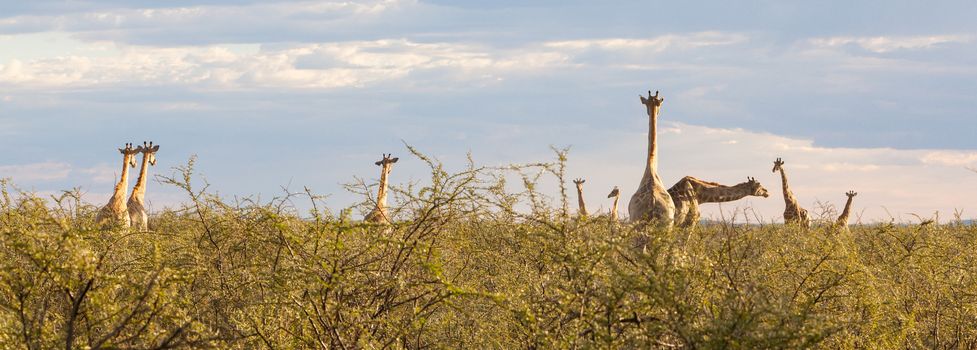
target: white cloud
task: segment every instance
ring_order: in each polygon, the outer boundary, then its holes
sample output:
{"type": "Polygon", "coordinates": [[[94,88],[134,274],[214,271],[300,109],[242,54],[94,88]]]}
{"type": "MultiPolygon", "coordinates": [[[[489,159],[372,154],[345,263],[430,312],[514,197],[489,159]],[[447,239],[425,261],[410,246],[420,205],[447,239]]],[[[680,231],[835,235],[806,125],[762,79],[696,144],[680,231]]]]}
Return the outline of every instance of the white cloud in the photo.
{"type": "Polygon", "coordinates": [[[36,163],[13,165],[4,165],[0,166],[0,178],[11,178],[14,182],[43,181],[61,180],[67,178],[71,170],[71,165],[63,162],[41,162],[36,163]]]}
{"type": "Polygon", "coordinates": [[[256,45],[221,45],[172,47],[168,48],[118,45],[107,47],[104,42],[87,43],[74,40],[63,45],[83,46],[70,54],[21,59],[15,58],[5,63],[0,62],[0,85],[23,88],[57,88],[100,87],[118,85],[189,85],[216,88],[328,88],[361,87],[381,82],[401,80],[430,72],[447,81],[480,81],[491,83],[503,80],[510,74],[530,74],[559,68],[579,66],[593,58],[585,52],[592,49],[608,52],[628,51],[631,58],[615,66],[623,68],[629,65],[646,68],[641,62],[650,55],[672,50],[688,50],[720,45],[729,45],[744,42],[748,38],[741,34],[705,32],[686,34],[670,34],[644,39],[607,39],[545,42],[513,48],[499,48],[463,43],[423,43],[402,39],[301,44],[272,48],[260,48],[256,45]]]}
{"type": "MultiPolygon", "coordinates": [[[[779,175],[771,172],[773,159],[784,158],[792,190],[802,205],[813,213],[818,212],[817,203],[822,202],[838,207],[844,205],[845,191],[854,190],[860,193],[854,202],[856,212],[863,213],[863,222],[888,221],[890,214],[898,220],[913,221],[912,213],[926,217],[937,211],[941,213],[941,219],[948,219],[955,209],[964,209],[965,217],[977,217],[977,202],[972,197],[977,191],[977,177],[963,166],[977,164],[977,150],[905,150],[886,148],[833,148],[816,146],[812,140],[799,139],[739,129],[712,128],[664,121],[660,134],[660,171],[667,187],[684,176],[689,175],[730,185],[745,181],[747,176],[755,177],[770,191],[771,197],[766,199],[754,197],[722,205],[724,211],[750,207],[767,220],[780,220],[784,206],[779,175]]],[[[644,132],[607,135],[609,147],[570,156],[571,173],[583,175],[594,190],[620,186],[626,197],[632,194],[641,176],[647,136],[644,132]]],[[[718,218],[720,205],[706,204],[702,208],[707,217],[718,218]]]]}
{"type": "Polygon", "coordinates": [[[78,169],[77,172],[86,176],[89,183],[97,184],[114,183],[119,180],[119,168],[111,166],[107,164],[99,164],[94,166],[85,168],[78,169]]]}
{"type": "Polygon", "coordinates": [[[977,152],[961,151],[955,151],[943,150],[941,151],[933,151],[923,154],[922,161],[927,164],[958,167],[971,166],[977,166],[977,152]]]}
{"type": "Polygon", "coordinates": [[[224,46],[163,48],[132,46],[121,47],[111,57],[62,56],[22,61],[15,59],[0,67],[0,84],[21,87],[82,87],[138,84],[159,85],[173,84],[206,86],[220,88],[280,87],[287,88],[324,88],[359,87],[378,82],[402,79],[415,71],[449,71],[448,79],[466,80],[495,79],[499,73],[531,70],[559,64],[567,59],[564,55],[552,52],[494,51],[473,45],[438,43],[419,43],[400,39],[299,45],[275,50],[260,50],[252,46],[224,46]]]}
{"type": "Polygon", "coordinates": [[[970,43],[974,38],[969,35],[934,35],[932,36],[892,36],[860,37],[844,36],[810,39],[809,43],[816,47],[831,48],[849,45],[856,45],[865,50],[877,53],[886,53],[898,50],[916,50],[936,48],[948,44],[970,43]]]}
{"type": "Polygon", "coordinates": [[[107,164],[100,164],[89,167],[77,167],[67,162],[53,161],[35,163],[7,165],[0,165],[0,178],[11,178],[15,184],[29,184],[39,182],[49,182],[61,180],[69,180],[73,183],[84,184],[99,184],[114,183],[118,178],[119,169],[107,164]]]}
{"type": "Polygon", "coordinates": [[[300,22],[299,20],[331,21],[369,18],[400,7],[414,5],[417,1],[383,0],[369,0],[365,1],[344,1],[326,2],[312,1],[261,3],[233,6],[202,6],[180,7],[136,8],[119,7],[49,15],[22,15],[0,19],[0,33],[10,33],[56,31],[84,32],[95,37],[109,37],[113,35],[113,31],[131,29],[142,30],[175,26],[207,27],[217,23],[232,25],[246,23],[250,25],[260,24],[260,20],[271,21],[281,25],[283,21],[300,22]]]}
{"type": "Polygon", "coordinates": [[[614,51],[625,50],[650,50],[654,52],[662,52],[668,50],[675,50],[688,49],[712,46],[723,46],[739,44],[749,41],[749,37],[744,34],[712,31],[685,34],[670,34],[648,38],[622,38],[588,39],[547,42],[543,46],[548,48],[578,50],[595,49],[614,51]]]}

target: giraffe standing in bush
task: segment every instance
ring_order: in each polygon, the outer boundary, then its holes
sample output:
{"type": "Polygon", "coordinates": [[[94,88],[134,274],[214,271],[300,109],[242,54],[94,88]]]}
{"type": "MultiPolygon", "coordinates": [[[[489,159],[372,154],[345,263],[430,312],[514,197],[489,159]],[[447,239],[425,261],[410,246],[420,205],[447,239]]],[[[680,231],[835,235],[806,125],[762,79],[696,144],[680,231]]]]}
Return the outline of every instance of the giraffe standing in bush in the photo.
{"type": "Polygon", "coordinates": [[[802,226],[810,226],[810,222],[807,210],[800,207],[789,187],[787,177],[783,167],[784,163],[780,157],[774,162],[774,166],[772,172],[780,172],[782,180],[783,190],[783,194],[786,206],[784,213],[784,218],[785,224],[789,224],[796,223],[802,226]]]}
{"type": "Polygon", "coordinates": [[[109,199],[108,203],[99,210],[96,217],[96,223],[104,229],[118,226],[125,227],[130,227],[130,218],[125,198],[128,187],[129,167],[135,167],[135,155],[140,151],[137,149],[133,149],[131,143],[127,143],[123,149],[118,150],[123,156],[123,166],[120,181],[115,185],[113,196],[109,199]]]}
{"type": "Polygon", "coordinates": [[[391,221],[388,215],[388,210],[386,204],[387,199],[388,177],[392,169],[393,164],[397,162],[400,158],[391,157],[391,154],[384,154],[382,159],[376,162],[374,164],[381,167],[381,174],[376,204],[375,208],[367,215],[365,216],[364,221],[389,224],[391,221]]]}
{"type": "Polygon", "coordinates": [[[704,181],[691,176],[686,176],[668,190],[675,203],[676,211],[675,224],[684,227],[694,227],[698,221],[700,216],[698,205],[702,203],[717,203],[735,201],[748,196],[769,197],[768,191],[758,182],[754,178],[748,177],[748,181],[732,186],[728,186],[713,182],[704,181]]]}
{"type": "Polygon", "coordinates": [[[852,204],[853,202],[853,198],[858,194],[853,191],[849,191],[846,193],[847,201],[843,211],[836,221],[836,225],[838,226],[847,228],[852,204]]]}
{"type": "Polygon", "coordinates": [[[618,204],[620,197],[620,191],[616,185],[608,195],[607,198],[614,198],[611,210],[610,217],[612,221],[618,221],[618,204]]]}
{"type": "Polygon", "coordinates": [[[148,230],[148,216],[145,207],[145,192],[149,166],[155,166],[156,162],[156,153],[159,149],[159,145],[153,145],[152,141],[147,144],[144,140],[144,144],[135,149],[143,154],[140,173],[127,204],[132,226],[144,231],[148,230]]]}
{"type": "Polygon", "coordinates": [[[583,185],[586,181],[583,179],[578,179],[573,180],[576,187],[578,199],[578,214],[580,217],[584,217],[588,216],[588,213],[583,196],[583,185]]]}
{"type": "Polygon", "coordinates": [[[648,148],[646,167],[641,181],[638,188],[629,201],[628,209],[631,220],[637,222],[657,222],[666,227],[671,227],[674,219],[675,207],[670,196],[659,177],[657,169],[657,119],[663,100],[657,91],[653,97],[649,91],[647,98],[640,96],[641,103],[645,105],[649,119],[648,148]]]}

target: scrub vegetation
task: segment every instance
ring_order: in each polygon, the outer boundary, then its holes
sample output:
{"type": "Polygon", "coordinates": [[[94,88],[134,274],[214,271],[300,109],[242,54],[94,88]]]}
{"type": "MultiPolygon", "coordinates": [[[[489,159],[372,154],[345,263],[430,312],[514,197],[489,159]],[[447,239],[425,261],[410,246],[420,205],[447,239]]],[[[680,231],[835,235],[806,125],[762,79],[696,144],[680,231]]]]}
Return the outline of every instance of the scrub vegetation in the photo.
{"type": "Polygon", "coordinates": [[[767,223],[733,224],[750,218],[680,230],[615,222],[604,216],[575,217],[568,208],[565,151],[554,162],[497,168],[470,166],[457,173],[447,172],[441,164],[413,150],[415,157],[431,165],[430,181],[391,188],[393,225],[363,223],[352,216],[371,210],[370,186],[358,181],[346,189],[363,194],[364,202],[333,215],[324,198],[310,192],[288,193],[269,201],[221,198],[193,173],[193,161],[159,181],[186,191],[185,205],[151,214],[148,232],[133,229],[99,230],[94,222],[97,207],[82,201],[77,190],[46,199],[3,182],[0,212],[0,349],[330,348],[879,348],[977,348],[977,226],[959,221],[947,223],[854,225],[845,231],[827,224],[808,228],[767,223]],[[540,194],[542,183],[559,183],[562,189],[554,199],[540,194]]]}

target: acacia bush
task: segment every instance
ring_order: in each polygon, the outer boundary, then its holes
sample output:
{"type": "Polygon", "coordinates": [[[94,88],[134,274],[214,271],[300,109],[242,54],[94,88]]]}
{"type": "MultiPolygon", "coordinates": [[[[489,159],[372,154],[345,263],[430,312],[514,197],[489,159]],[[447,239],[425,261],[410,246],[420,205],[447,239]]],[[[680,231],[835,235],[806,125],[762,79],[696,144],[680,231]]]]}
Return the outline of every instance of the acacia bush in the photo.
{"type": "Polygon", "coordinates": [[[360,180],[346,189],[364,195],[364,202],[331,215],[323,198],[307,190],[262,202],[221,198],[193,177],[193,161],[161,181],[186,192],[187,204],[151,215],[149,233],[130,230],[99,231],[93,221],[97,208],[80,200],[79,190],[44,199],[3,182],[0,212],[0,345],[4,348],[276,348],[977,348],[977,228],[959,222],[943,225],[860,225],[844,231],[827,226],[810,229],[776,224],[713,224],[690,230],[628,225],[600,216],[577,218],[569,213],[564,175],[565,151],[553,162],[497,168],[478,167],[471,161],[463,171],[450,173],[437,162],[411,149],[417,158],[431,165],[430,182],[393,188],[395,225],[372,225],[349,219],[356,211],[370,208],[370,187],[360,180]],[[556,199],[540,195],[541,180],[549,178],[561,186],[556,199]],[[295,208],[311,205],[309,213],[295,208]]]}

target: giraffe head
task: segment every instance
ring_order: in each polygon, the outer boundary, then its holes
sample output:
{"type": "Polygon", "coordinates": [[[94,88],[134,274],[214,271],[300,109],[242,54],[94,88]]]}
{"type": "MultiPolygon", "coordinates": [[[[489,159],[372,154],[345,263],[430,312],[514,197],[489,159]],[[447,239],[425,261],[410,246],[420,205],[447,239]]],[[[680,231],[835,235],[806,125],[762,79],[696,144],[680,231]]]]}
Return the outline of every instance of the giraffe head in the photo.
{"type": "Polygon", "coordinates": [[[397,162],[400,159],[396,157],[392,157],[391,158],[392,154],[383,154],[383,155],[382,159],[376,162],[375,161],[375,165],[383,167],[383,171],[388,171],[392,168],[392,164],[397,162]]]}
{"type": "Polygon", "coordinates": [[[619,188],[616,185],[608,195],[607,198],[611,198],[619,196],[620,194],[619,188]]]}
{"type": "Polygon", "coordinates": [[[127,163],[132,167],[136,167],[135,155],[142,151],[138,148],[134,149],[131,143],[126,143],[124,148],[119,149],[120,153],[124,155],[124,164],[127,163]]]}
{"type": "Polygon", "coordinates": [[[769,197],[768,191],[757,181],[753,177],[748,177],[748,181],[745,183],[750,192],[750,195],[755,196],[763,197],[765,198],[769,197]]]}
{"type": "Polygon", "coordinates": [[[651,91],[649,89],[647,98],[639,95],[642,104],[646,105],[648,116],[652,115],[652,113],[658,110],[662,104],[664,99],[661,97],[659,97],[659,91],[655,91],[655,95],[651,95],[651,91]]]}
{"type": "Polygon", "coordinates": [[[587,180],[578,178],[574,180],[573,179],[573,183],[577,185],[577,187],[579,187],[587,180]]]}
{"type": "Polygon", "coordinates": [[[159,150],[159,145],[154,145],[152,141],[148,142],[144,141],[143,145],[136,148],[137,151],[143,153],[148,160],[148,164],[155,166],[156,164],[156,158],[155,153],[159,150]]]}
{"type": "Polygon", "coordinates": [[[857,193],[853,191],[848,191],[846,194],[847,197],[850,198],[857,196],[857,193]]]}
{"type": "Polygon", "coordinates": [[[774,163],[774,168],[773,166],[772,172],[776,172],[780,170],[782,170],[782,165],[783,167],[784,163],[781,158],[777,158],[774,163]]]}

